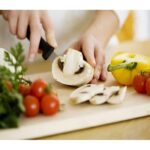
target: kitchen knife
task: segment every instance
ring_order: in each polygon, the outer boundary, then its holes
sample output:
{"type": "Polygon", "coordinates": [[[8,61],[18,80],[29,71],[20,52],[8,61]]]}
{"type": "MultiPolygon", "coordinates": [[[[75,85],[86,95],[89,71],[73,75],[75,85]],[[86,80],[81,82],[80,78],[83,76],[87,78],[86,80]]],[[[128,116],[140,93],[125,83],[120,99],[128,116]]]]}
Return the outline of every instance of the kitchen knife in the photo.
{"type": "MultiPolygon", "coordinates": [[[[53,50],[54,52],[54,47],[48,44],[48,42],[47,42],[41,37],[39,45],[39,49],[42,50],[42,56],[44,60],[47,60],[48,59],[51,54],[52,56],[53,50]]],[[[30,26],[29,28],[28,26],[27,31],[26,37],[30,40],[30,26]]]]}

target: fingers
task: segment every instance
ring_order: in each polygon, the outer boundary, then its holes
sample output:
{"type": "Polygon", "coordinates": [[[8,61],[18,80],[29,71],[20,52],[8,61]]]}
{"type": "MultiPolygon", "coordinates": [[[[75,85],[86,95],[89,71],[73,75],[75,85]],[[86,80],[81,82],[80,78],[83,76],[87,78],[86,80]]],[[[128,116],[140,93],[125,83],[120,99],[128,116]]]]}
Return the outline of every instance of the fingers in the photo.
{"type": "Polygon", "coordinates": [[[102,49],[101,48],[97,48],[96,47],[95,52],[96,66],[94,71],[94,75],[93,78],[92,83],[97,83],[97,82],[99,79],[103,81],[105,81],[107,76],[107,72],[105,62],[105,57],[102,49]]]}
{"type": "Polygon", "coordinates": [[[23,11],[19,11],[11,10],[12,11],[7,11],[3,13],[3,16],[6,17],[4,18],[8,20],[9,24],[9,28],[10,32],[14,35],[18,35],[16,36],[20,39],[24,39],[26,36],[26,32],[28,24],[28,20],[29,20],[28,14],[23,11]]]}
{"type": "Polygon", "coordinates": [[[29,21],[28,16],[29,15],[23,12],[22,11],[18,18],[17,34],[17,37],[20,39],[24,39],[26,36],[27,29],[29,21]]]}
{"type": "Polygon", "coordinates": [[[88,63],[92,65],[94,68],[94,75],[92,80],[91,83],[96,84],[99,79],[103,81],[105,81],[107,77],[107,71],[105,61],[105,57],[103,49],[99,46],[98,42],[94,40],[96,39],[90,38],[84,38],[86,37],[82,38],[78,41],[74,43],[74,44],[70,47],[75,49],[77,50],[81,50],[88,63]]]}
{"type": "Polygon", "coordinates": [[[29,53],[28,60],[31,62],[34,60],[35,56],[38,51],[39,45],[41,34],[41,25],[38,18],[34,16],[32,19],[31,17],[30,24],[31,33],[30,38],[30,42],[29,53]]]}
{"type": "Polygon", "coordinates": [[[82,48],[83,53],[86,59],[91,66],[95,67],[96,64],[94,54],[94,44],[90,41],[86,41],[88,42],[83,43],[82,48]]]}
{"type": "Polygon", "coordinates": [[[104,81],[107,79],[107,69],[106,64],[103,64],[102,69],[101,75],[100,78],[103,82],[104,81]]]}
{"type": "Polygon", "coordinates": [[[2,11],[2,15],[5,20],[8,20],[8,12],[10,11],[6,10],[2,10],[1,13],[2,11]]]}
{"type": "Polygon", "coordinates": [[[102,67],[104,59],[104,56],[102,54],[102,50],[101,49],[97,49],[96,47],[95,53],[96,65],[94,74],[94,78],[96,78],[97,80],[101,77],[100,76],[102,70],[102,67]]]}
{"type": "Polygon", "coordinates": [[[9,24],[9,28],[10,32],[14,35],[16,35],[17,29],[18,16],[17,12],[13,10],[14,11],[8,11],[8,12],[7,16],[5,13],[5,18],[8,19],[9,24]]]}
{"type": "Polygon", "coordinates": [[[73,43],[70,47],[76,50],[81,51],[81,44],[78,40],[77,42],[73,43]]]}
{"type": "MultiPolygon", "coordinates": [[[[9,27],[10,32],[14,35],[16,35],[19,39],[23,39],[26,37],[27,27],[30,26],[31,35],[30,36],[30,42],[29,53],[28,57],[29,61],[33,61],[33,60],[35,56],[38,51],[39,44],[41,35],[41,22],[42,24],[46,34],[46,37],[48,41],[53,47],[57,47],[57,44],[55,38],[54,30],[52,26],[52,24],[48,15],[47,11],[22,11],[18,11],[12,10],[8,11],[4,10],[6,11],[1,11],[2,14],[4,19],[8,21],[9,27]]],[[[39,52],[41,52],[40,49],[39,52]]]]}
{"type": "Polygon", "coordinates": [[[41,22],[45,31],[46,38],[49,44],[53,46],[55,49],[57,47],[57,43],[55,37],[55,35],[52,23],[49,16],[48,15],[47,11],[43,11],[41,18],[41,22]]]}

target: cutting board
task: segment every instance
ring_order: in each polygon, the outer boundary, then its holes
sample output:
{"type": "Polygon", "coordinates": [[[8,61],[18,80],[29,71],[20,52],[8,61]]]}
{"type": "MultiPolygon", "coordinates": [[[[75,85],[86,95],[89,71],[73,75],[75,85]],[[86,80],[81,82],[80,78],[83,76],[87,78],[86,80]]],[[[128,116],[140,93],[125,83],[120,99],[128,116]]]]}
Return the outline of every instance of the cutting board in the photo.
{"type": "MultiPolygon", "coordinates": [[[[122,104],[118,105],[102,104],[104,105],[94,106],[87,103],[79,105],[71,105],[69,102],[69,95],[75,88],[62,85],[54,81],[50,72],[38,74],[28,76],[31,79],[42,78],[53,84],[54,87],[58,94],[61,101],[66,103],[65,110],[60,112],[55,115],[51,117],[39,116],[34,118],[30,118],[22,117],[20,121],[20,127],[15,129],[10,129],[0,130],[0,139],[28,139],[57,134],[88,128],[121,121],[132,119],[136,118],[150,115],[150,97],[144,95],[138,94],[130,87],[128,88],[127,93],[125,100],[122,104]]],[[[150,46],[149,42],[141,43],[139,42],[135,44],[132,44],[129,42],[110,49],[107,49],[107,62],[109,63],[112,55],[117,51],[122,51],[139,53],[145,55],[150,56],[150,46]]],[[[108,81],[104,84],[109,85],[115,85],[117,84],[113,78],[111,74],[109,74],[108,81]]],[[[36,69],[39,70],[43,70],[43,65],[45,68],[45,64],[42,65],[42,69],[38,63],[39,69],[38,68],[36,63],[36,69]]]]}
{"type": "MultiPolygon", "coordinates": [[[[140,117],[150,115],[150,97],[136,93],[135,90],[130,87],[128,88],[127,93],[125,100],[122,104],[116,105],[105,104],[97,106],[92,105],[88,103],[86,103],[79,105],[73,105],[69,103],[69,96],[70,94],[75,88],[62,85],[53,80],[52,76],[50,72],[39,74],[29,76],[30,79],[42,78],[49,82],[53,84],[54,88],[57,92],[60,100],[67,105],[65,105],[65,110],[60,112],[53,116],[47,117],[42,115],[36,116],[38,117],[30,118],[22,117],[20,121],[20,127],[15,129],[8,129],[0,130],[0,139],[28,139],[57,134],[76,130],[81,129],[93,127],[102,125],[116,122],[126,120],[140,117]]],[[[109,85],[116,85],[116,83],[110,73],[109,76],[108,81],[104,84],[109,85]]]]}

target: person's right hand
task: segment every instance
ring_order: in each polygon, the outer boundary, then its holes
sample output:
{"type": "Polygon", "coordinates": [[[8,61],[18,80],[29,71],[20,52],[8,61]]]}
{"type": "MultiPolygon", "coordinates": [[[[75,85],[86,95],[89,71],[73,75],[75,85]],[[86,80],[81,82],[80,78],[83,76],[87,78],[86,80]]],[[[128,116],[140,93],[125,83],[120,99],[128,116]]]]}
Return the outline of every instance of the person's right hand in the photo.
{"type": "Polygon", "coordinates": [[[41,36],[41,32],[42,28],[44,29],[47,41],[47,42],[55,48],[57,47],[54,30],[52,23],[48,15],[48,11],[36,11],[14,10],[2,10],[1,13],[4,19],[8,21],[9,27],[10,32],[14,35],[15,35],[20,39],[22,39],[26,38],[27,27],[30,26],[31,35],[30,36],[30,43],[28,59],[29,61],[33,61],[35,56],[39,49],[38,49],[41,36]]]}

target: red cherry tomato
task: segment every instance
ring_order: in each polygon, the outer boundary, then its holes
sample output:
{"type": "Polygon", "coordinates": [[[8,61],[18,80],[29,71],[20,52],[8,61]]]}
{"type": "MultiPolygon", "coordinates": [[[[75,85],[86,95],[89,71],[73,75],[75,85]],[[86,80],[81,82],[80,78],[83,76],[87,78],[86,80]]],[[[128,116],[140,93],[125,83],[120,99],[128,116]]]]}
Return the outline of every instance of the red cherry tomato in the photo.
{"type": "Polygon", "coordinates": [[[24,101],[25,111],[25,115],[29,117],[33,117],[37,115],[39,113],[40,107],[39,101],[36,97],[29,95],[25,97],[24,101]]]}
{"type": "Polygon", "coordinates": [[[146,93],[146,89],[145,86],[147,78],[147,76],[140,74],[139,74],[135,76],[133,81],[133,85],[135,89],[138,93],[146,93]]]}
{"type": "Polygon", "coordinates": [[[24,84],[20,84],[19,87],[19,92],[24,96],[28,95],[30,92],[31,87],[28,85],[24,84]]]}
{"type": "Polygon", "coordinates": [[[146,82],[146,92],[149,96],[150,94],[150,78],[148,78],[146,82]]]}
{"type": "Polygon", "coordinates": [[[52,115],[58,112],[59,110],[60,104],[58,98],[55,94],[51,94],[51,93],[46,95],[42,98],[41,103],[41,109],[44,115],[52,115]]]}
{"type": "Polygon", "coordinates": [[[48,86],[46,82],[41,79],[37,79],[39,80],[36,80],[32,83],[31,88],[31,94],[37,97],[38,98],[42,98],[45,94],[45,90],[47,87],[48,86]]]}

